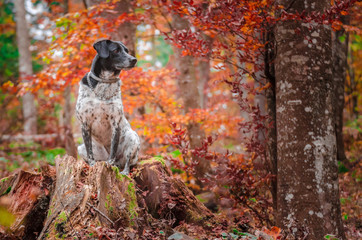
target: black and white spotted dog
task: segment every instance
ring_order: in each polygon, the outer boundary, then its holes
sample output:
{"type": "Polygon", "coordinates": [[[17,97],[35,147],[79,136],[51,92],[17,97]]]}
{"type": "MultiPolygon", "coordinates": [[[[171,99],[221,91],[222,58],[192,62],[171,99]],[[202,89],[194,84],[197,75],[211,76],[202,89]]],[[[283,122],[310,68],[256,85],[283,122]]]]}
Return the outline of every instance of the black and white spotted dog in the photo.
{"type": "Polygon", "coordinates": [[[92,64],[91,71],[84,76],[80,83],[79,94],[76,106],[76,115],[81,124],[84,143],[78,147],[78,153],[91,167],[97,161],[106,161],[119,167],[124,169],[121,173],[126,175],[129,174],[130,167],[136,164],[138,160],[138,154],[140,147],[140,141],[136,132],[132,130],[129,123],[124,115],[120,89],[121,83],[119,76],[121,70],[134,67],[137,61],[136,58],[128,54],[128,50],[123,43],[109,40],[103,40],[96,42],[93,46],[98,53],[95,57],[92,64]]]}

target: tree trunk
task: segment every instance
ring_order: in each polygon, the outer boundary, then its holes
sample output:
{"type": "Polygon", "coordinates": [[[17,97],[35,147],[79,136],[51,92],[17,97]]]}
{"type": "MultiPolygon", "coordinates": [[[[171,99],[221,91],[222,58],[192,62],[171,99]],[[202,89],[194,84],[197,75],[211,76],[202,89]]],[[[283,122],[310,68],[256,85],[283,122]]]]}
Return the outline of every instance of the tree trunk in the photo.
{"type": "MultiPolygon", "coordinates": [[[[277,23],[275,34],[277,53],[275,63],[276,89],[277,128],[278,176],[277,196],[278,210],[277,224],[284,229],[289,229],[293,235],[299,239],[308,235],[307,239],[323,239],[326,234],[333,234],[344,239],[339,199],[338,170],[336,155],[336,139],[334,123],[333,98],[332,55],[331,26],[289,20],[277,23]]],[[[330,1],[326,0],[318,1],[311,0],[290,2],[286,0],[280,0],[276,3],[283,5],[288,12],[292,13],[305,11],[306,15],[314,11],[322,13],[330,7],[330,1]]]]}
{"type": "Polygon", "coordinates": [[[155,218],[161,218],[166,219],[169,217],[174,217],[174,221],[173,226],[177,226],[183,221],[190,223],[196,223],[206,226],[206,224],[201,222],[209,219],[213,216],[209,210],[198,200],[195,197],[180,179],[173,178],[171,171],[166,167],[163,161],[157,161],[157,158],[149,160],[141,161],[140,166],[135,172],[134,177],[135,181],[142,191],[148,193],[143,197],[148,208],[149,213],[155,218]],[[170,201],[175,204],[170,205],[170,201]],[[179,199],[181,195],[183,199],[179,199]]]}
{"type": "Polygon", "coordinates": [[[274,60],[275,54],[274,43],[275,45],[274,29],[271,28],[266,31],[265,41],[264,64],[265,68],[264,69],[267,80],[270,84],[270,87],[266,90],[267,112],[270,119],[267,130],[267,158],[270,164],[270,171],[273,175],[271,183],[271,190],[273,201],[274,222],[276,219],[276,213],[278,212],[277,205],[277,154],[277,140],[276,117],[276,96],[275,69],[274,60]]]}
{"type": "MultiPolygon", "coordinates": [[[[132,23],[127,21],[113,29],[113,30],[110,34],[112,39],[116,41],[120,41],[124,43],[128,48],[131,55],[135,56],[135,46],[136,40],[135,36],[136,30],[136,26],[132,23]]],[[[103,12],[101,16],[105,18],[111,22],[121,15],[125,13],[129,13],[133,11],[132,0],[122,0],[117,2],[114,11],[117,11],[117,13],[113,13],[103,12]]],[[[100,0],[87,0],[87,6],[93,6],[105,2],[100,0]]]]}
{"type": "MultiPolygon", "coordinates": [[[[125,22],[118,27],[117,30],[112,33],[111,34],[112,38],[116,39],[123,42],[128,48],[131,55],[135,57],[136,43],[136,27],[133,23],[129,22],[125,22]]],[[[131,0],[123,0],[116,4],[117,5],[115,10],[117,10],[119,15],[123,14],[124,13],[129,13],[133,11],[133,6],[132,8],[131,0]]]]}
{"type": "MultiPolygon", "coordinates": [[[[30,49],[30,39],[28,29],[28,24],[26,20],[26,13],[25,9],[24,0],[15,0],[16,18],[16,23],[17,39],[19,54],[19,70],[20,78],[24,83],[29,76],[30,78],[33,74],[32,63],[32,59],[30,49]]],[[[37,113],[35,105],[35,99],[33,93],[27,92],[29,93],[24,94],[22,98],[23,111],[24,127],[24,134],[37,134],[37,113]]]]}
{"type": "MultiPolygon", "coordinates": [[[[77,158],[77,151],[74,140],[72,126],[72,121],[73,111],[71,103],[71,83],[69,83],[66,87],[63,94],[64,98],[63,115],[63,123],[64,137],[65,147],[67,154],[75,158],[77,158]]],[[[64,15],[66,15],[69,11],[69,0],[64,0],[64,15]]]]}
{"type": "MultiPolygon", "coordinates": [[[[263,72],[264,58],[262,54],[260,53],[256,58],[255,65],[257,69],[254,73],[255,77],[254,78],[254,88],[260,88],[262,87],[266,84],[265,79],[263,76],[263,72]]],[[[266,107],[266,96],[264,91],[260,92],[258,90],[254,97],[254,105],[259,108],[261,116],[265,116],[267,114],[266,107]]],[[[265,147],[265,140],[266,136],[265,129],[261,127],[258,131],[258,140],[263,147],[265,147]]],[[[258,39],[261,44],[262,42],[262,37],[260,32],[259,31],[255,31],[255,39],[258,39]]]]}
{"type": "Polygon", "coordinates": [[[349,38],[348,57],[349,60],[348,65],[348,71],[349,79],[347,91],[347,94],[350,95],[349,104],[348,103],[350,110],[350,116],[353,120],[357,120],[359,118],[358,105],[358,97],[359,95],[354,93],[357,91],[357,87],[358,79],[356,82],[356,76],[354,68],[354,58],[352,49],[351,45],[353,40],[349,38]]]}
{"type": "MultiPolygon", "coordinates": [[[[205,41],[208,52],[207,56],[200,58],[198,62],[198,66],[197,70],[198,74],[197,79],[198,77],[198,88],[200,100],[199,99],[200,104],[200,108],[205,109],[207,104],[207,97],[205,93],[205,91],[208,85],[208,83],[210,79],[210,61],[212,53],[213,43],[214,39],[206,34],[204,32],[202,35],[203,40],[205,41]]],[[[208,13],[209,6],[210,8],[209,3],[205,2],[202,5],[202,11],[201,15],[203,16],[208,13]]]]}
{"type": "Polygon", "coordinates": [[[200,100],[199,99],[200,104],[200,108],[205,109],[207,104],[207,98],[205,93],[208,83],[210,79],[210,62],[211,54],[213,39],[205,34],[204,33],[203,38],[206,42],[207,46],[210,51],[208,55],[206,57],[199,59],[198,66],[198,80],[199,78],[198,84],[198,88],[200,100]]]}
{"type": "MultiPolygon", "coordinates": [[[[343,136],[343,119],[344,101],[345,103],[344,96],[345,82],[347,71],[348,40],[348,33],[342,29],[332,33],[332,47],[333,73],[334,93],[335,105],[334,103],[335,111],[335,126],[337,145],[337,160],[343,162],[348,165],[348,161],[345,154],[343,136]],[[345,37],[343,41],[339,38],[345,37]]],[[[348,24],[346,21],[346,17],[343,17],[342,21],[346,24],[348,24]]]]}
{"type": "Polygon", "coordinates": [[[71,104],[71,85],[68,85],[65,89],[63,94],[64,98],[63,115],[63,121],[64,137],[65,147],[67,154],[71,156],[76,158],[77,156],[77,151],[74,140],[72,126],[72,122],[73,110],[71,104]]]}
{"type": "MultiPolygon", "coordinates": [[[[185,112],[187,113],[195,109],[201,109],[200,98],[200,93],[198,87],[198,81],[196,75],[195,62],[195,58],[189,55],[187,56],[182,56],[182,49],[178,48],[175,48],[176,62],[176,68],[180,74],[178,78],[178,85],[180,90],[181,98],[183,99],[185,112]]],[[[205,136],[204,132],[201,128],[200,123],[192,122],[188,124],[187,128],[189,136],[191,148],[195,148],[200,147],[205,136]]],[[[210,167],[209,162],[205,159],[199,158],[194,156],[195,160],[200,163],[196,166],[196,172],[195,177],[199,180],[198,184],[202,186],[200,179],[204,178],[205,174],[209,171],[210,167]]],[[[190,28],[189,22],[185,19],[175,13],[172,17],[172,24],[175,29],[180,30],[184,30],[190,28]]]]}
{"type": "Polygon", "coordinates": [[[151,239],[151,237],[159,237],[163,239],[165,235],[169,235],[173,232],[172,228],[185,224],[194,224],[209,231],[216,226],[212,214],[192,193],[181,180],[174,178],[162,159],[156,158],[145,160],[139,163],[131,177],[120,174],[118,168],[110,166],[104,162],[98,162],[91,168],[82,160],[77,160],[69,156],[57,157],[55,161],[55,168],[48,165],[42,167],[40,173],[21,172],[0,180],[0,186],[1,195],[0,204],[1,210],[4,202],[9,202],[5,209],[15,216],[15,220],[7,230],[0,226],[0,239],[55,239],[59,238],[72,239],[88,239],[89,237],[103,239],[106,235],[112,239],[137,239],[135,235],[145,237],[139,239],[151,239]],[[147,233],[151,234],[147,238],[147,233]]]}
{"type": "Polygon", "coordinates": [[[277,205],[278,207],[277,200],[277,173],[278,171],[277,162],[278,157],[277,152],[277,140],[276,117],[276,106],[275,89],[275,85],[267,89],[266,93],[267,105],[267,111],[270,118],[269,127],[267,133],[267,141],[266,156],[269,161],[270,165],[270,171],[273,176],[271,183],[271,189],[270,189],[272,196],[273,201],[273,205],[274,221],[276,221],[277,214],[278,210],[277,205]]]}

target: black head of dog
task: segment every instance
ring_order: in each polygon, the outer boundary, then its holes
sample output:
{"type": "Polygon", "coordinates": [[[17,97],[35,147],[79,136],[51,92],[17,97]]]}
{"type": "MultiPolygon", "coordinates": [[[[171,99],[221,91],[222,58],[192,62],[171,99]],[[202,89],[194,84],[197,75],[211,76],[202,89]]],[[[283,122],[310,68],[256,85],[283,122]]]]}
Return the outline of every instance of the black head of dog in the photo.
{"type": "Polygon", "coordinates": [[[97,51],[99,58],[95,66],[95,74],[99,73],[103,70],[115,72],[119,72],[123,69],[128,69],[133,67],[137,64],[137,59],[129,54],[127,47],[121,42],[117,41],[106,40],[102,40],[97,42],[93,46],[96,51],[97,51]]]}
{"type": "MultiPolygon", "coordinates": [[[[137,64],[137,59],[129,54],[129,50],[127,48],[123,43],[118,41],[105,40],[101,40],[92,45],[98,54],[93,61],[91,70],[97,77],[101,77],[102,73],[106,72],[112,77],[118,77],[121,70],[133,68],[137,64]]],[[[94,89],[99,82],[91,77],[89,82],[87,79],[87,73],[82,79],[82,83],[94,89]]]]}

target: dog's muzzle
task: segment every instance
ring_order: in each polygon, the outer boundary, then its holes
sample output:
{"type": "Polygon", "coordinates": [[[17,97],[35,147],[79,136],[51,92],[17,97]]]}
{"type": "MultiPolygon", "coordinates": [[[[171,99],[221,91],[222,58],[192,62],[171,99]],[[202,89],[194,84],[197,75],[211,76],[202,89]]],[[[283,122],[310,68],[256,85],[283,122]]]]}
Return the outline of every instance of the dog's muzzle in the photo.
{"type": "Polygon", "coordinates": [[[137,59],[134,57],[133,57],[128,60],[129,64],[128,65],[120,64],[122,65],[117,65],[115,66],[117,70],[127,70],[132,68],[135,67],[136,63],[137,63],[137,59]]]}

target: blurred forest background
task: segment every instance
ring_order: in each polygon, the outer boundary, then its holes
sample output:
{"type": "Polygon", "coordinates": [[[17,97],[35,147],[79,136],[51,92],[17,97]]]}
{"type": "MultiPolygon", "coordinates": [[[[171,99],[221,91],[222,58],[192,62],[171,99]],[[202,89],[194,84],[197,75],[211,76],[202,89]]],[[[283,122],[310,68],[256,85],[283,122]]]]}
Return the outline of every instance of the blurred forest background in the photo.
{"type": "MultiPolygon", "coordinates": [[[[275,30],[280,21],[295,20],[331,26],[330,47],[326,59],[333,72],[332,102],[325,109],[333,108],[333,122],[335,126],[341,212],[348,240],[361,238],[361,207],[362,113],[362,75],[361,3],[357,1],[331,1],[323,14],[308,14],[287,1],[227,1],[107,0],[1,0],[0,5],[0,179],[20,169],[29,170],[38,168],[42,161],[53,165],[55,156],[67,154],[77,157],[76,148],[82,141],[80,127],[74,116],[79,81],[89,70],[96,53],[92,46],[100,37],[123,41],[138,60],[137,68],[121,72],[123,104],[127,118],[142,140],[141,157],[154,156],[164,159],[175,176],[179,177],[215,212],[242,226],[259,228],[275,226],[278,194],[276,179],[277,169],[281,165],[276,163],[283,146],[277,144],[276,127],[278,104],[284,102],[275,94],[284,89],[297,96],[299,92],[287,83],[278,85],[278,77],[284,73],[291,77],[298,75],[298,67],[280,68],[273,65],[280,63],[282,47],[275,51],[275,39],[285,34],[275,30]]],[[[305,36],[306,46],[313,50],[312,44],[324,48],[324,43],[305,36]]],[[[314,30],[303,24],[295,29],[295,35],[314,30]]],[[[318,111],[318,101],[314,110],[304,105],[305,113],[318,111]]],[[[296,135],[295,139],[308,149],[306,143],[296,135]]],[[[295,131],[303,129],[302,123],[295,131]]],[[[294,49],[292,42],[289,49],[294,49]]],[[[297,161],[299,156],[292,158],[297,161]]]]}

